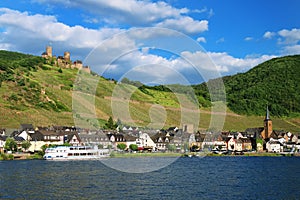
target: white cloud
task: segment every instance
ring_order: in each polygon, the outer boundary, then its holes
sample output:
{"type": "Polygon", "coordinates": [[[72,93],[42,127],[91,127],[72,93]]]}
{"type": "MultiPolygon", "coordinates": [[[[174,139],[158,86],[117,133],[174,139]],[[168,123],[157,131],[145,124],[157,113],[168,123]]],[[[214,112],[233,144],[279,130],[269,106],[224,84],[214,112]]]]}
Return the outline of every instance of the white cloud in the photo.
{"type": "MultiPolygon", "coordinates": [[[[110,37],[125,30],[118,29],[104,28],[98,30],[85,28],[81,26],[71,26],[58,22],[55,16],[33,14],[2,8],[0,11],[0,27],[2,31],[0,34],[1,41],[0,48],[11,50],[15,49],[19,51],[25,50],[26,53],[32,53],[29,51],[43,51],[46,44],[51,42],[72,53],[77,51],[80,55],[85,55],[93,48],[100,44],[99,48],[95,49],[94,57],[91,59],[97,62],[84,63],[93,67],[99,67],[103,64],[111,63],[109,70],[112,74],[111,78],[115,74],[123,75],[129,71],[143,71],[143,75],[137,76],[141,78],[149,76],[154,80],[166,83],[176,83],[178,74],[183,74],[187,77],[195,77],[195,81],[201,81],[194,76],[195,67],[203,73],[206,78],[215,78],[219,72],[226,74],[230,74],[239,71],[244,71],[268,59],[272,58],[272,56],[264,56],[253,58],[236,58],[226,53],[208,52],[193,51],[189,45],[186,49],[192,52],[184,52],[174,49],[175,53],[181,56],[168,58],[158,55],[151,54],[152,46],[143,46],[143,39],[146,38],[146,41],[155,41],[163,35],[167,38],[173,33],[164,29],[132,29],[131,33],[123,37],[110,37]],[[144,67],[140,68],[139,66],[149,66],[148,68],[144,67]],[[165,68],[158,67],[165,66],[165,68]],[[194,66],[190,65],[191,62],[194,66]]],[[[207,30],[207,21],[195,21],[188,17],[179,18],[180,23],[186,22],[186,31],[192,32],[207,30]]],[[[199,37],[198,40],[204,42],[205,38],[199,37]]],[[[169,25],[174,25],[172,21],[169,21],[169,25]]],[[[295,47],[294,51],[300,47],[295,47]]],[[[168,45],[171,42],[167,41],[168,45]]],[[[171,49],[175,46],[170,46],[171,49]]]]}
{"type": "Polygon", "coordinates": [[[299,45],[300,39],[300,29],[297,29],[295,28],[290,30],[286,29],[283,29],[277,32],[271,32],[269,31],[265,32],[264,36],[262,36],[266,39],[271,39],[275,37],[276,35],[277,39],[277,43],[282,46],[281,47],[280,53],[281,51],[281,56],[295,54],[300,54],[300,43],[299,45]]]}
{"type": "Polygon", "coordinates": [[[210,9],[208,13],[208,17],[211,18],[214,14],[214,13],[213,9],[210,9]]]}
{"type": "Polygon", "coordinates": [[[269,39],[273,38],[276,34],[276,33],[268,31],[264,33],[263,38],[268,39],[269,39]]]}
{"type": "Polygon", "coordinates": [[[257,65],[265,61],[275,57],[276,56],[265,55],[258,57],[254,57],[236,58],[224,52],[197,52],[193,53],[189,52],[183,52],[182,55],[190,60],[194,63],[200,68],[213,71],[216,70],[221,73],[226,74],[231,74],[236,72],[239,71],[239,72],[248,70],[257,65]]]}
{"type": "Polygon", "coordinates": [[[225,74],[231,74],[237,72],[241,72],[246,71],[259,64],[272,58],[277,57],[273,55],[264,55],[257,57],[250,57],[246,56],[245,58],[236,58],[224,52],[223,53],[215,52],[208,52],[209,55],[218,68],[223,69],[224,69],[224,72],[228,72],[225,74]]]}
{"type": "Polygon", "coordinates": [[[283,50],[283,53],[289,55],[300,54],[300,45],[291,45],[289,46],[285,46],[283,50]]]}
{"type": "Polygon", "coordinates": [[[76,48],[93,48],[106,38],[110,36],[123,30],[117,29],[104,28],[100,30],[89,29],[81,26],[69,26],[59,22],[57,20],[54,16],[42,15],[38,14],[32,15],[26,12],[21,12],[5,8],[0,8],[0,26],[6,31],[1,33],[0,34],[2,39],[1,43],[7,43],[5,47],[19,46],[21,50],[23,44],[23,49],[26,45],[28,49],[31,45],[31,47],[44,46],[50,42],[55,43],[60,43],[62,46],[76,48]]]}
{"type": "Polygon", "coordinates": [[[181,31],[183,31],[186,33],[198,33],[203,32],[208,30],[208,21],[206,20],[197,21],[199,20],[194,20],[190,17],[186,16],[185,17],[181,17],[177,19],[167,19],[164,21],[157,24],[158,28],[159,27],[169,28],[181,31]]]}
{"type": "Polygon", "coordinates": [[[117,24],[124,25],[124,24],[136,26],[156,26],[160,27],[171,28],[188,33],[197,33],[202,32],[208,30],[208,22],[205,20],[196,20],[191,17],[186,15],[191,11],[186,8],[176,8],[162,1],[155,2],[134,0],[116,0],[112,1],[102,0],[95,1],[77,0],[69,1],[71,0],[54,0],[52,1],[38,0],[38,2],[43,3],[56,5],[58,3],[71,7],[77,7],[81,9],[84,9],[95,14],[95,15],[99,17],[98,21],[102,21],[110,25],[113,24],[113,25],[117,24]]]}
{"type": "Polygon", "coordinates": [[[196,41],[199,42],[201,42],[206,43],[206,39],[203,37],[198,37],[196,41]]]}
{"type": "Polygon", "coordinates": [[[284,39],[283,43],[288,44],[297,44],[300,40],[300,29],[294,29],[290,30],[284,29],[278,32],[278,34],[284,39]]]}
{"type": "Polygon", "coordinates": [[[223,37],[219,39],[216,41],[217,44],[225,42],[225,38],[223,37]]]}
{"type": "Polygon", "coordinates": [[[243,40],[248,41],[249,41],[253,40],[253,37],[247,37],[243,40]]]}
{"type": "Polygon", "coordinates": [[[37,2],[49,4],[53,4],[54,5],[58,3],[63,4],[70,7],[78,7],[89,11],[100,16],[104,16],[115,20],[125,22],[131,24],[131,23],[136,24],[155,22],[159,20],[171,17],[178,17],[189,12],[188,8],[183,8],[179,9],[171,6],[165,2],[161,1],[155,2],[146,1],[130,0],[116,0],[112,1],[102,0],[93,1],[81,0],[72,0],[74,1],[66,0],[55,0],[51,1],[41,0],[37,0],[37,2]]]}

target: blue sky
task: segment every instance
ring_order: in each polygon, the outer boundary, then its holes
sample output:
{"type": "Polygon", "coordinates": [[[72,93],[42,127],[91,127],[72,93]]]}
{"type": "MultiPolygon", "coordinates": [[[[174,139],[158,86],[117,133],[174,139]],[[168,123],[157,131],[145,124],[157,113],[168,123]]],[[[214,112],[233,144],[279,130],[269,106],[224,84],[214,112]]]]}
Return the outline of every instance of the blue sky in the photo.
{"type": "Polygon", "coordinates": [[[163,1],[113,0],[109,1],[105,0],[54,0],[50,1],[42,0],[0,0],[0,49],[10,50],[39,55],[44,51],[46,45],[52,44],[54,55],[63,55],[63,51],[70,51],[72,60],[83,60],[86,65],[90,65],[92,70],[108,77],[118,80],[125,76],[147,83],[157,84],[168,83],[198,83],[205,80],[223,75],[228,75],[246,71],[260,63],[274,57],[287,55],[300,54],[300,1],[294,0],[229,0],[225,1],[211,0],[169,0],[163,1]]]}

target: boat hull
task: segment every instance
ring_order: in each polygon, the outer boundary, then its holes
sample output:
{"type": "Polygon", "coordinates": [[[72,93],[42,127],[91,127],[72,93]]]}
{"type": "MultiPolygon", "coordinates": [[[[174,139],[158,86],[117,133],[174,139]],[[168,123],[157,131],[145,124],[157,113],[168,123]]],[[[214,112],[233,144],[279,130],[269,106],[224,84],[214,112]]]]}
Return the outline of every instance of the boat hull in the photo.
{"type": "Polygon", "coordinates": [[[46,160],[95,160],[107,158],[109,157],[109,150],[107,149],[99,149],[96,147],[82,146],[72,147],[74,146],[69,147],[65,146],[57,146],[59,147],[48,148],[46,149],[45,154],[43,158],[46,160]]]}

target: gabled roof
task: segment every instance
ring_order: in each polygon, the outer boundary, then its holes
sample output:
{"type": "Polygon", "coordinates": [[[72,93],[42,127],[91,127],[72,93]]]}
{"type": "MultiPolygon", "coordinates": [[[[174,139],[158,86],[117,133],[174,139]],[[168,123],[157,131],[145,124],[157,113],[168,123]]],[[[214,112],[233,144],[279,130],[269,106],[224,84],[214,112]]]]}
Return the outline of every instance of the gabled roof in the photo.
{"type": "Polygon", "coordinates": [[[20,132],[16,130],[12,132],[11,135],[12,137],[17,136],[21,133],[22,132],[20,132]]]}
{"type": "Polygon", "coordinates": [[[203,142],[204,140],[206,135],[205,134],[197,133],[196,132],[195,137],[196,142],[203,142]]]}
{"type": "Polygon", "coordinates": [[[70,143],[73,137],[76,136],[76,138],[77,138],[79,142],[81,142],[81,138],[79,136],[77,132],[72,132],[68,134],[66,134],[67,138],[66,138],[68,143],[70,143]]]}
{"type": "Polygon", "coordinates": [[[168,142],[170,142],[173,138],[173,136],[167,136],[167,132],[158,132],[158,133],[150,137],[154,143],[160,142],[159,141],[160,137],[162,141],[161,143],[162,143],[166,142],[166,138],[168,138],[168,142]]]}

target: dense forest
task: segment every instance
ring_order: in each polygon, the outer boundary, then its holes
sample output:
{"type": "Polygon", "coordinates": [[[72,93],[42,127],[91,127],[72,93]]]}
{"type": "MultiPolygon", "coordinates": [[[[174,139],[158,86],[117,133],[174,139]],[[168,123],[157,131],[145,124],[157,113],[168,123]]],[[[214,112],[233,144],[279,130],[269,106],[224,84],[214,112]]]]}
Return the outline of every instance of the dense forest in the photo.
{"type": "MultiPolygon", "coordinates": [[[[227,76],[222,78],[226,89],[227,104],[230,109],[236,113],[251,115],[263,115],[265,112],[267,104],[272,115],[279,116],[290,116],[299,115],[300,111],[300,55],[295,55],[293,56],[288,56],[272,59],[261,64],[244,73],[237,74],[232,76],[227,76]]],[[[206,86],[206,82],[202,84],[193,86],[196,92],[203,95],[204,93],[204,97],[208,97],[209,93],[206,86]]],[[[218,80],[210,80],[214,82],[218,80]]]]}
{"type": "Polygon", "coordinates": [[[31,70],[35,70],[40,66],[43,64],[43,59],[40,57],[14,52],[4,51],[5,50],[0,50],[0,86],[3,81],[10,81],[14,82],[15,81],[22,85],[25,83],[24,78],[23,80],[23,75],[31,70]]]}

